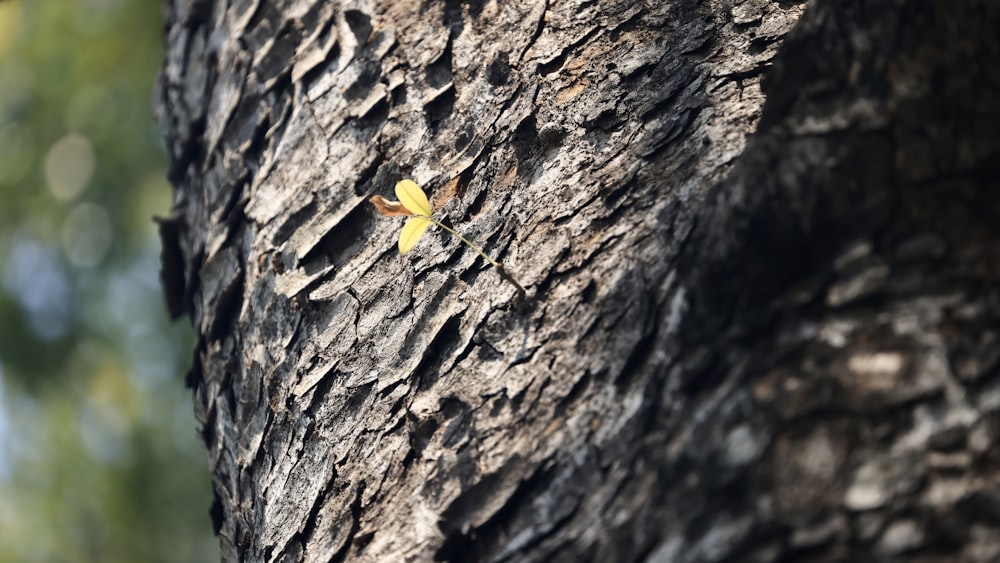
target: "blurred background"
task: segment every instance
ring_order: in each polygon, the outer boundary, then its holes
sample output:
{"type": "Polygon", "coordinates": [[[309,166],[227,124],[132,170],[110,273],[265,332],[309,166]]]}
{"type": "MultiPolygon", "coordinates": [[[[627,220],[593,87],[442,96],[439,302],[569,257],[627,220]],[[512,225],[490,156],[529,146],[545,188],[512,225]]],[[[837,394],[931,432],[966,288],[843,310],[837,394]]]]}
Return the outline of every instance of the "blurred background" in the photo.
{"type": "Polygon", "coordinates": [[[208,513],[212,497],[205,453],[198,439],[190,394],[182,385],[193,345],[187,320],[169,323],[158,279],[159,242],[151,216],[168,214],[172,191],[165,180],[166,156],[151,107],[151,91],[162,60],[162,7],[156,0],[0,0],[0,561],[188,562],[220,560],[208,513]]]}

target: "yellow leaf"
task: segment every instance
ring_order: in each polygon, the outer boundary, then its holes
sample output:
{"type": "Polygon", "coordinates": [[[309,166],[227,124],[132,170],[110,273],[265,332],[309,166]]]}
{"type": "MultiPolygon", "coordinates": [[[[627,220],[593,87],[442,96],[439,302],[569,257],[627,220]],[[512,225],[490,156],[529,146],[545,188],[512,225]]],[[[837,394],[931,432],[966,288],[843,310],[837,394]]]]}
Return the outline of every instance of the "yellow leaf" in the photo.
{"type": "Polygon", "coordinates": [[[389,200],[380,195],[374,195],[369,200],[380,214],[387,216],[411,216],[415,214],[403,206],[400,202],[389,200]]]}
{"type": "Polygon", "coordinates": [[[412,180],[405,179],[398,182],[395,186],[395,192],[402,205],[416,215],[422,215],[430,218],[432,212],[428,199],[424,191],[412,180]]]}
{"type": "Polygon", "coordinates": [[[411,250],[419,240],[428,227],[433,223],[428,219],[419,216],[408,219],[401,230],[398,244],[401,255],[405,254],[411,250]]]}

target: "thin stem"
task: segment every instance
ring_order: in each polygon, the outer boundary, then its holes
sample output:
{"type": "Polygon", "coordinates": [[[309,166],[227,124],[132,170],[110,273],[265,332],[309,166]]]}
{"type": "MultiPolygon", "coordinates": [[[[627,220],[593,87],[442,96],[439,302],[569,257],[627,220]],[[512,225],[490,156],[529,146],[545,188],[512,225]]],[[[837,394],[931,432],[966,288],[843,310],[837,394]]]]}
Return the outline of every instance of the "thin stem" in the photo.
{"type": "Polygon", "coordinates": [[[493,266],[498,268],[502,268],[501,265],[486,254],[483,249],[474,244],[457,232],[434,218],[425,216],[420,216],[429,220],[436,225],[457,237],[463,242],[478,253],[493,266]]]}
{"type": "Polygon", "coordinates": [[[526,296],[526,291],[504,268],[500,263],[494,260],[485,253],[483,249],[476,245],[454,230],[441,222],[431,217],[423,215],[416,215],[430,221],[439,227],[460,239],[464,243],[479,254],[489,263],[498,270],[502,277],[508,281],[516,287],[522,299],[526,296]]]}

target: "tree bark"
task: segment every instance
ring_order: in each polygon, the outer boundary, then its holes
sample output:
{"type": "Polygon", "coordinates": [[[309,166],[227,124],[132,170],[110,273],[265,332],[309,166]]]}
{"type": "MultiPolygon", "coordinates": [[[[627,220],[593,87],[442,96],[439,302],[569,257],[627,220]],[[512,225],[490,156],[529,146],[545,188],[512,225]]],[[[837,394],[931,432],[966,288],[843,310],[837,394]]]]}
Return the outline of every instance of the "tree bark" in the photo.
{"type": "Polygon", "coordinates": [[[1000,558],[1000,336],[1000,199],[993,194],[1000,165],[1000,13],[990,2],[783,1],[623,3],[590,1],[348,2],[167,0],[167,57],[158,92],[176,189],[173,215],[161,221],[164,284],[171,312],[189,315],[199,337],[189,378],[215,481],[213,516],[225,561],[666,561],[903,559],[985,561],[1000,558]],[[428,189],[436,216],[481,245],[529,290],[525,300],[474,252],[446,233],[429,236],[403,258],[395,250],[400,221],[374,214],[367,200],[407,176],[428,189]]]}

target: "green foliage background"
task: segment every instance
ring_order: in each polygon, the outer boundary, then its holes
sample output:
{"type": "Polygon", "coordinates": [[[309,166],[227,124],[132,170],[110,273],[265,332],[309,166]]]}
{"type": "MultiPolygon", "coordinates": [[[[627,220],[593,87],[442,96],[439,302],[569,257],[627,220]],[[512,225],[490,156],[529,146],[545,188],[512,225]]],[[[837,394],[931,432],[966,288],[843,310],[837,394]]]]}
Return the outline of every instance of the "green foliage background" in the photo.
{"type": "Polygon", "coordinates": [[[189,326],[168,322],[158,279],[159,242],[151,216],[169,213],[171,191],[165,180],[165,153],[152,112],[151,91],[162,60],[162,7],[155,0],[0,0],[0,561],[92,561],[96,562],[219,561],[208,513],[211,497],[205,453],[197,438],[190,395],[181,382],[191,349],[189,326]]]}

